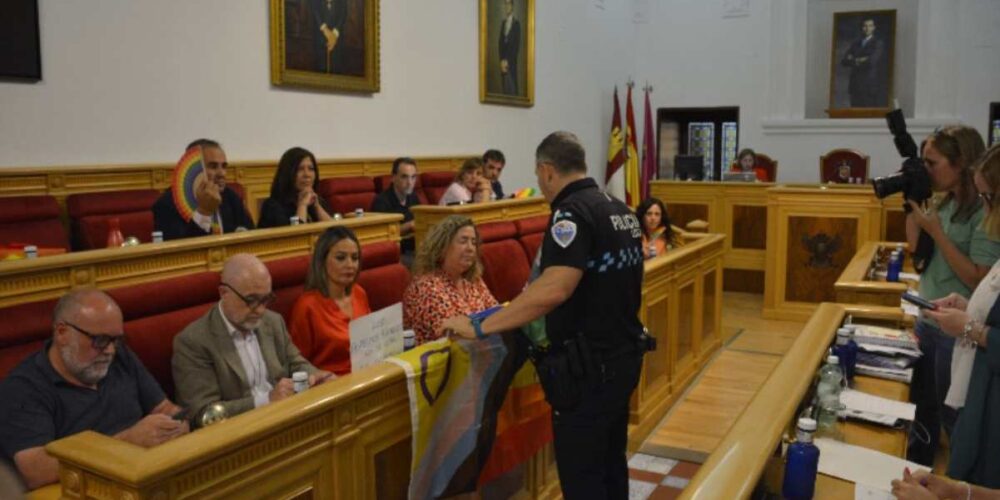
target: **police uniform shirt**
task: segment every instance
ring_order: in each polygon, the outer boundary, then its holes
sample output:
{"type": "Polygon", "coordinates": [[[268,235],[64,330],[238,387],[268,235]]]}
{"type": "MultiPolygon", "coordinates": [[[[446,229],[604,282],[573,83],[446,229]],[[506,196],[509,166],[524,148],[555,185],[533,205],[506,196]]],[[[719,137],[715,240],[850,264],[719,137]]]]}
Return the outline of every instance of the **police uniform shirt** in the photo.
{"type": "Polygon", "coordinates": [[[545,316],[548,338],[556,344],[574,337],[577,332],[583,332],[593,347],[599,350],[619,349],[626,341],[634,340],[643,331],[638,316],[641,299],[641,286],[643,275],[643,261],[640,222],[625,204],[601,191],[591,177],[569,183],[552,202],[552,216],[542,244],[541,267],[543,272],[548,266],[567,266],[583,271],[583,276],[570,298],[545,316]]]}

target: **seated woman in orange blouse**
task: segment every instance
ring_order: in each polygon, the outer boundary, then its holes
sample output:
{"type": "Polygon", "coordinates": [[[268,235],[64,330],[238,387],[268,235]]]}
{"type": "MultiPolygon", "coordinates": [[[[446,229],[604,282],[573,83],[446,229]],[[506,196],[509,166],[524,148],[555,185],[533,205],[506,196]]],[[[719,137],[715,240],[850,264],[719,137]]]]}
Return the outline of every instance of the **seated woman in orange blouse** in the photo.
{"type": "Polygon", "coordinates": [[[289,332],[292,339],[303,355],[315,366],[338,375],[351,373],[349,327],[350,321],[371,312],[366,293],[356,282],[360,266],[360,246],[356,236],[350,229],[343,227],[332,227],[322,234],[316,244],[306,280],[305,291],[294,304],[290,317],[289,332]]]}
{"type": "Polygon", "coordinates": [[[421,244],[414,261],[414,278],[404,293],[403,302],[403,319],[405,328],[414,329],[417,345],[439,338],[435,332],[440,323],[452,316],[480,311],[498,304],[482,280],[482,266],[479,254],[479,237],[472,220],[464,216],[453,215],[444,219],[432,228],[421,244]]]}
{"type": "Polygon", "coordinates": [[[649,198],[640,203],[636,210],[636,216],[642,225],[642,238],[643,252],[646,259],[661,255],[672,249],[683,245],[683,241],[677,233],[673,230],[663,202],[656,198],[649,198]]]}
{"type": "Polygon", "coordinates": [[[757,156],[754,150],[749,148],[745,148],[740,150],[737,156],[737,162],[733,166],[732,171],[737,172],[754,172],[758,181],[763,182],[769,182],[768,173],[765,168],[757,166],[757,156]]]}

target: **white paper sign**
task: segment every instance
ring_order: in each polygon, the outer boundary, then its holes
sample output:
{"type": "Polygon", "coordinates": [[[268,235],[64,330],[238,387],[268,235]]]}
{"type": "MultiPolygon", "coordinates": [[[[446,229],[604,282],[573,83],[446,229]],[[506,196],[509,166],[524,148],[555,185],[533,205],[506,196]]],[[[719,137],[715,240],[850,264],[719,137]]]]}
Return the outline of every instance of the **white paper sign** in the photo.
{"type": "Polygon", "coordinates": [[[354,372],[381,361],[390,356],[399,354],[403,352],[403,338],[402,303],[398,303],[354,320],[349,324],[350,347],[352,370],[354,372]]]}

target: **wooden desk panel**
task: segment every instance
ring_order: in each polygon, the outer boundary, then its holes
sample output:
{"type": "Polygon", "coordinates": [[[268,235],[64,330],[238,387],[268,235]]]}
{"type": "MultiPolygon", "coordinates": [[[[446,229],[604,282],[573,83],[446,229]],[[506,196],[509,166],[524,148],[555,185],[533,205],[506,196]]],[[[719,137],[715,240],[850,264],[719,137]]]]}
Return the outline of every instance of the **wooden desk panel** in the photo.
{"type": "Polygon", "coordinates": [[[363,217],[277,228],[231,233],[223,235],[198,237],[130,247],[77,252],[35,259],[0,262],[0,307],[59,297],[72,288],[87,286],[110,288],[145,282],[202,271],[220,270],[228,256],[240,253],[252,253],[265,261],[293,256],[310,254],[318,237],[328,228],[334,226],[345,226],[355,231],[362,245],[382,241],[398,241],[401,215],[368,213],[363,217]]]}
{"type": "Polygon", "coordinates": [[[411,208],[414,218],[414,237],[417,249],[432,227],[445,218],[451,215],[463,215],[472,219],[475,224],[498,221],[519,219],[542,215],[547,215],[551,212],[548,204],[542,196],[523,199],[508,199],[488,202],[449,206],[429,205],[418,205],[411,208]]]}
{"type": "MultiPolygon", "coordinates": [[[[174,163],[138,163],[118,165],[90,165],[15,167],[0,168],[0,196],[41,195],[45,194],[54,196],[65,211],[65,198],[71,194],[79,193],[136,189],[154,189],[163,190],[170,187],[174,163]]],[[[245,203],[254,220],[258,220],[259,206],[269,195],[270,188],[277,166],[277,160],[261,161],[236,161],[229,164],[227,179],[241,183],[246,191],[245,203]]],[[[317,159],[320,178],[356,176],[379,176],[391,173],[392,158],[358,158],[332,159],[317,159]]],[[[449,156],[416,157],[419,172],[446,171],[457,171],[464,160],[475,155],[453,155],[449,156]]]]}
{"type": "MultiPolygon", "coordinates": [[[[869,274],[877,252],[884,247],[895,248],[898,243],[881,241],[873,241],[862,244],[834,285],[837,303],[868,304],[899,307],[901,294],[911,287],[915,288],[919,285],[915,282],[902,281],[898,282],[888,282],[881,278],[869,279],[869,274]]],[[[904,270],[913,273],[912,260],[908,256],[904,262],[904,270]]]]}

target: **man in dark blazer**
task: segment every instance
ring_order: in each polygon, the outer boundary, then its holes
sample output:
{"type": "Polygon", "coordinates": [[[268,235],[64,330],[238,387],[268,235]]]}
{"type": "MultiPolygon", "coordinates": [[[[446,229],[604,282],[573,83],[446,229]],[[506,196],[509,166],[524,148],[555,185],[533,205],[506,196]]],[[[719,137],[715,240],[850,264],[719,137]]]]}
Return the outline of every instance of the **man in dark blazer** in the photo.
{"type": "Polygon", "coordinates": [[[268,270],[260,260],[249,254],[236,254],[225,263],[221,277],[219,302],[175,337],[173,345],[172,369],[178,401],[189,409],[195,425],[200,424],[202,415],[211,404],[220,403],[229,417],[284,399],[294,394],[292,377],[295,372],[307,372],[310,387],[333,377],[331,373],[317,369],[303,357],[290,338],[282,317],[266,307],[275,300],[268,270]]]}
{"type": "Polygon", "coordinates": [[[313,15],[315,71],[326,73],[342,73],[344,69],[343,53],[341,39],[347,19],[347,0],[311,0],[308,5],[313,15]]]}
{"type": "Polygon", "coordinates": [[[178,211],[174,202],[172,188],[168,188],[153,205],[154,225],[155,229],[162,232],[164,240],[168,240],[232,232],[243,229],[254,229],[254,224],[241,199],[237,194],[226,186],[226,170],[228,165],[225,153],[217,141],[206,139],[199,139],[188,145],[187,149],[198,145],[202,148],[205,182],[195,188],[198,207],[190,221],[185,221],[178,211]]]}
{"type": "Polygon", "coordinates": [[[885,74],[883,70],[885,53],[883,41],[875,36],[876,27],[874,19],[868,18],[863,20],[861,28],[863,36],[852,43],[841,62],[843,66],[850,68],[849,93],[851,107],[883,107],[887,105],[887,84],[885,74]]]}
{"type": "Polygon", "coordinates": [[[512,95],[518,95],[518,57],[520,46],[521,33],[519,21],[513,15],[513,0],[504,0],[505,17],[500,26],[499,45],[500,68],[502,81],[502,93],[512,95]]]}

